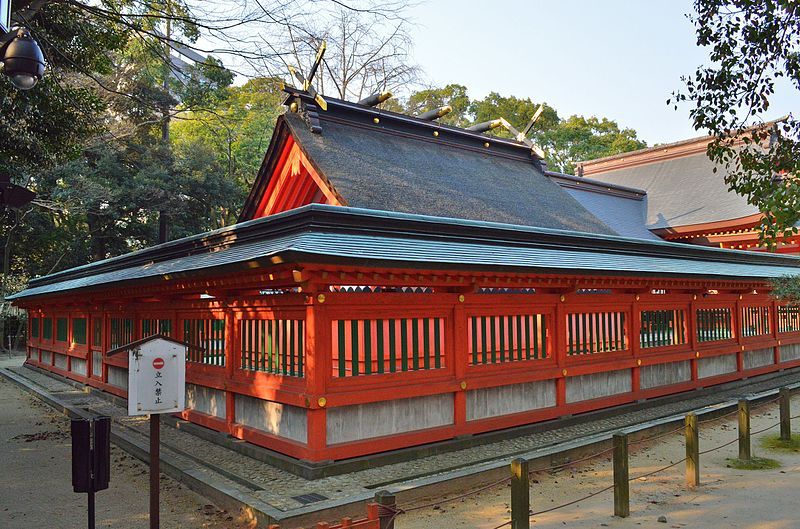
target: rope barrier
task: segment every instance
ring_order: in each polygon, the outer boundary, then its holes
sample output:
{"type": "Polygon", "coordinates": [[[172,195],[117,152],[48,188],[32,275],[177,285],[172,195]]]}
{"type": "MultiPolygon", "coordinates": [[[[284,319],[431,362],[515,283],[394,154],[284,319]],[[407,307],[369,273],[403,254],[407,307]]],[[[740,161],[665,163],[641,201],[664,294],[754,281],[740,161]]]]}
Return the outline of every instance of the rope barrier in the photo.
{"type": "MultiPolygon", "coordinates": [[[[479,493],[510,481],[511,477],[508,477],[463,494],[459,495],[436,502],[405,509],[396,508],[392,509],[382,506],[387,511],[382,511],[379,506],[379,513],[393,512],[391,522],[399,515],[409,512],[438,506],[479,493]]],[[[576,499],[547,509],[531,513],[531,517],[555,511],[581,502],[606,492],[614,488],[613,484],[604,488],[576,499]]],[[[529,475],[535,473],[559,469],[567,466],[596,458],[602,455],[614,451],[612,447],[584,457],[548,467],[539,468],[529,471],[529,475]]],[[[627,479],[631,482],[655,475],[686,462],[688,458],[681,459],[661,468],[627,479]]],[[[682,431],[686,428],[682,426],[673,430],[651,437],[644,438],[629,442],[629,445],[638,444],[648,441],[655,441],[682,431]]],[[[722,449],[739,441],[738,437],[719,446],[698,452],[702,455],[722,449]]],[[[718,421],[739,413],[738,409],[729,413],[699,422],[706,423],[718,421]]],[[[751,436],[765,432],[780,425],[779,422],[759,430],[750,432],[751,436]]],[[[758,408],[779,402],[780,397],[758,404],[758,408]]],[[[511,524],[511,519],[493,528],[500,529],[511,524]]],[[[789,419],[799,419],[800,415],[796,415],[789,419]]]]}
{"type": "Polygon", "coordinates": [[[608,491],[614,488],[614,485],[611,485],[600,490],[577,499],[558,506],[547,509],[530,514],[530,517],[543,514],[550,512],[569,506],[576,504],[608,491]]]}

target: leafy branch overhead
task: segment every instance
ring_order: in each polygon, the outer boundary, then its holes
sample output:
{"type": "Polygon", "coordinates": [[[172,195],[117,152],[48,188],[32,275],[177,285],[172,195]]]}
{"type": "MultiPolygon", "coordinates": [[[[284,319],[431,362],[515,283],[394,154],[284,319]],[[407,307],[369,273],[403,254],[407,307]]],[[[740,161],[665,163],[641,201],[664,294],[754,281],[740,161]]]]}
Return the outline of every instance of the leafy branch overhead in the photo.
{"type": "Polygon", "coordinates": [[[706,130],[716,138],[708,146],[708,154],[718,165],[730,190],[742,195],[765,215],[761,225],[761,238],[768,246],[775,247],[781,237],[795,234],[800,220],[800,184],[796,178],[800,162],[800,122],[791,114],[771,126],[759,126],[770,109],[770,102],[778,90],[800,90],[800,4],[790,1],[724,0],[695,0],[693,14],[689,17],[695,27],[698,45],[708,48],[710,65],[701,67],[692,75],[684,78],[685,88],[673,94],[667,104],[686,103],[690,105],[689,113],[697,130],[706,130]]]}

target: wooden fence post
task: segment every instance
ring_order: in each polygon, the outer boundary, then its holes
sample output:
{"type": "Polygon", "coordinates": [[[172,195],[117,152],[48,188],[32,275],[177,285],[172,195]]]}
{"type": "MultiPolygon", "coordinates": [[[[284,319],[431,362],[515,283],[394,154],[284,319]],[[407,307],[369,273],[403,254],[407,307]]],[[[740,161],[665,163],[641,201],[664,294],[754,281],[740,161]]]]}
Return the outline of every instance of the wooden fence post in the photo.
{"type": "Polygon", "coordinates": [[[385,490],[383,490],[376,493],[374,497],[375,502],[378,504],[379,518],[379,523],[380,529],[394,529],[394,523],[396,515],[396,496],[385,490]]]}
{"type": "Polygon", "coordinates": [[[743,461],[749,461],[751,458],[750,433],[750,402],[746,399],[740,399],[738,403],[738,422],[739,444],[739,459],[743,461]]]}
{"type": "Polygon", "coordinates": [[[687,486],[693,488],[698,486],[700,478],[699,447],[699,439],[698,420],[696,414],[690,413],[686,415],[685,422],[686,465],[686,482],[687,486]]]}
{"type": "Polygon", "coordinates": [[[529,466],[528,461],[522,458],[516,458],[511,463],[511,529],[530,529],[529,474],[529,466]]]}
{"type": "Polygon", "coordinates": [[[614,493],[614,515],[622,518],[630,516],[629,474],[628,449],[628,434],[620,433],[613,434],[613,471],[614,493]]]}
{"type": "Polygon", "coordinates": [[[791,393],[789,389],[785,387],[779,389],[780,415],[780,439],[784,441],[791,441],[791,393]]]}

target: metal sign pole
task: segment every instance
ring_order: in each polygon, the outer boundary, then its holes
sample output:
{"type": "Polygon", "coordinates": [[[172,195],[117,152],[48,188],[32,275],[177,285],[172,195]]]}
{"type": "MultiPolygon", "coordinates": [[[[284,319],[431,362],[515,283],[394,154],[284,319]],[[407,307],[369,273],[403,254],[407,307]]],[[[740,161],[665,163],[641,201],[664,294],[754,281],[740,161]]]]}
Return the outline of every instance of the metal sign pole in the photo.
{"type": "Polygon", "coordinates": [[[88,529],[95,529],[95,493],[93,489],[88,492],[88,529]]]}
{"type": "Polygon", "coordinates": [[[150,477],[150,529],[159,529],[160,525],[159,515],[160,469],[160,415],[155,413],[150,413],[150,459],[149,463],[150,477]]]}

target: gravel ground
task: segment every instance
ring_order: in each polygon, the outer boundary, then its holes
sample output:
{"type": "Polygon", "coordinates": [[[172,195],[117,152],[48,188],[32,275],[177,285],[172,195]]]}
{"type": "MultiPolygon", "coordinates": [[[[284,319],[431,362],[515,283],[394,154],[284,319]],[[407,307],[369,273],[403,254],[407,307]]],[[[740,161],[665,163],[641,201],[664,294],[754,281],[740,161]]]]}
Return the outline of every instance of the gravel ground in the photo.
{"type": "MultiPolygon", "coordinates": [[[[35,529],[48,528],[69,529],[86,527],[86,495],[73,493],[71,483],[71,449],[68,419],[34,398],[4,378],[0,377],[0,498],[0,529],[35,529]]],[[[111,460],[112,468],[110,488],[96,494],[97,528],[144,529],[149,526],[148,509],[149,473],[146,465],[112,445],[111,460]]],[[[163,529],[243,529],[247,526],[166,476],[161,475],[161,519],[163,529]]]]}
{"type": "MultiPolygon", "coordinates": [[[[737,444],[701,456],[701,486],[694,490],[685,487],[683,462],[658,474],[631,482],[631,517],[624,519],[613,517],[613,492],[609,491],[573,505],[547,513],[533,516],[532,528],[550,529],[567,527],[574,529],[608,527],[620,529],[646,528],[747,529],[795,529],[800,527],[800,510],[796,509],[800,485],[800,454],[796,451],[769,451],[760,447],[759,439],[769,435],[777,435],[777,427],[753,437],[753,455],[779,460],[781,467],[773,470],[737,470],[727,466],[727,460],[738,456],[737,444]]],[[[397,529],[459,528],[492,529],[510,519],[510,488],[504,484],[473,496],[410,512],[399,517],[396,524],[397,529]]],[[[537,472],[532,475],[530,500],[533,513],[550,509],[598,491],[611,484],[612,468],[609,458],[605,455],[579,465],[574,465],[555,472],[537,472]]],[[[681,460],[686,455],[682,434],[673,434],[658,440],[631,446],[630,477],[639,476],[681,460]]],[[[716,447],[736,438],[738,429],[734,420],[728,419],[701,424],[701,451],[716,447]]],[[[752,432],[778,423],[777,404],[753,409],[752,432]]],[[[800,409],[800,396],[793,400],[794,414],[800,409]]],[[[795,420],[795,432],[800,428],[795,420]]]]}

